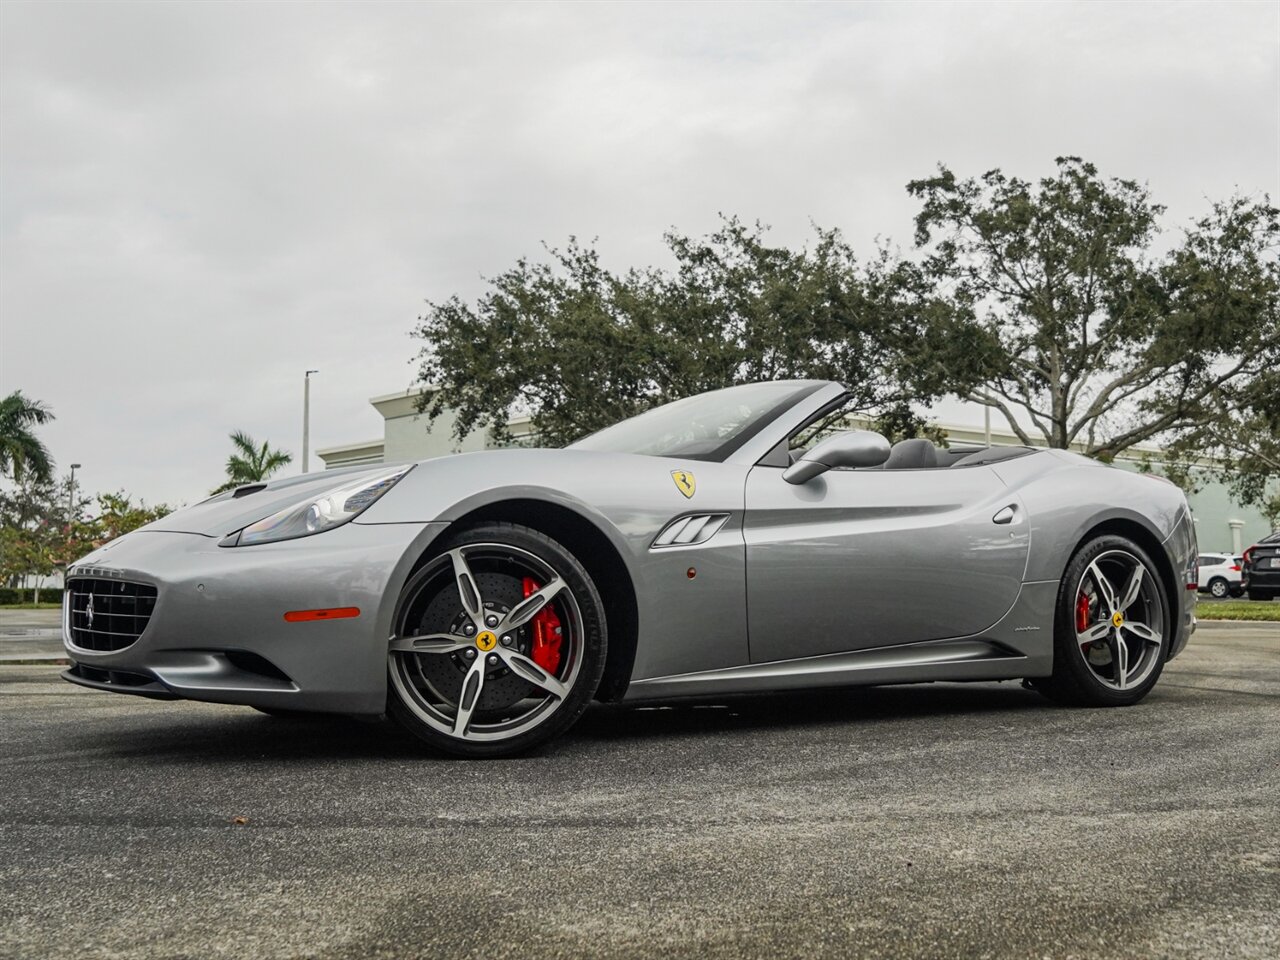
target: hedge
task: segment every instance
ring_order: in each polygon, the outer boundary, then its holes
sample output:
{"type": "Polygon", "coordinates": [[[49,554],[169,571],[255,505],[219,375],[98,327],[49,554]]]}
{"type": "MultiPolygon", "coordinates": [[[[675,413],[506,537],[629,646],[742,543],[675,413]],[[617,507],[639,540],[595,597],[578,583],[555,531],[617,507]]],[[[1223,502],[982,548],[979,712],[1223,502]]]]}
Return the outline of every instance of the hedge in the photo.
{"type": "MultiPolygon", "coordinates": [[[[35,590],[31,588],[22,589],[5,587],[0,587],[0,605],[6,605],[22,603],[31,603],[35,601],[35,590]]],[[[62,588],[39,588],[39,599],[41,603],[61,602],[63,592],[62,588]]]]}

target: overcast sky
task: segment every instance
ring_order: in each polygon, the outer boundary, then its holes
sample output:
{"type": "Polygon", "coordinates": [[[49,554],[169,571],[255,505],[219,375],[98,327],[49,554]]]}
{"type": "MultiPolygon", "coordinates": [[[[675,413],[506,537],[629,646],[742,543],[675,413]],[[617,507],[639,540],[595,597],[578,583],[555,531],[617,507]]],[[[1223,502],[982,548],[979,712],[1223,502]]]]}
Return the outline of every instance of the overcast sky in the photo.
{"type": "Polygon", "coordinates": [[[0,19],[0,393],[19,389],[52,405],[58,421],[42,431],[60,467],[79,461],[87,490],[125,489],[150,501],[193,502],[219,482],[234,428],[300,453],[302,371],[314,367],[312,448],[380,437],[382,421],[366,399],[410,386],[417,343],[408,336],[424,301],[479,294],[483,277],[572,234],[595,238],[610,265],[661,263],[663,230],[710,231],[720,210],[771,224],[777,240],[802,243],[812,221],[838,227],[867,252],[878,235],[908,243],[914,206],[902,186],[944,162],[966,175],[998,166],[1027,178],[1046,174],[1064,152],[1092,159],[1108,174],[1147,180],[1173,228],[1235,190],[1280,196],[1280,3],[730,4],[146,4],[3,3],[0,19]]]}

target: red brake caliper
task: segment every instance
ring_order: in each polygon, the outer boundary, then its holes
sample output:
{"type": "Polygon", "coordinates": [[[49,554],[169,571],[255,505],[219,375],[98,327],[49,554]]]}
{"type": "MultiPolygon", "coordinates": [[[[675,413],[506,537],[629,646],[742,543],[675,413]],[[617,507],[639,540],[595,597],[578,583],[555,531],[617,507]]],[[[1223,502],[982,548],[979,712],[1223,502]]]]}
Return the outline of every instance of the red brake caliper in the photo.
{"type": "MultiPolygon", "coordinates": [[[[551,674],[555,674],[560,664],[561,652],[562,627],[560,619],[549,603],[530,621],[532,637],[531,659],[541,668],[551,674]]],[[[523,581],[523,593],[526,598],[538,590],[540,586],[533,578],[525,577],[523,581]]]]}
{"type": "Polygon", "coordinates": [[[1076,629],[1078,633],[1084,632],[1090,625],[1090,600],[1084,593],[1080,593],[1077,598],[1075,614],[1076,618],[1076,629]]]}

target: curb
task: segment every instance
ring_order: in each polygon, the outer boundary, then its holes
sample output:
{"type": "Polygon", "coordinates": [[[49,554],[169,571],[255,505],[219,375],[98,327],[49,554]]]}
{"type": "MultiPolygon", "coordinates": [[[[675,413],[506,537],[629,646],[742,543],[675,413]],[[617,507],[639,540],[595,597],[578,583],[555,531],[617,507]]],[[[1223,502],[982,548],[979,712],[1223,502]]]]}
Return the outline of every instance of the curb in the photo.
{"type": "Polygon", "coordinates": [[[1198,618],[1197,629],[1212,628],[1227,626],[1274,628],[1280,630],[1280,621],[1272,620],[1217,619],[1198,618]]]}

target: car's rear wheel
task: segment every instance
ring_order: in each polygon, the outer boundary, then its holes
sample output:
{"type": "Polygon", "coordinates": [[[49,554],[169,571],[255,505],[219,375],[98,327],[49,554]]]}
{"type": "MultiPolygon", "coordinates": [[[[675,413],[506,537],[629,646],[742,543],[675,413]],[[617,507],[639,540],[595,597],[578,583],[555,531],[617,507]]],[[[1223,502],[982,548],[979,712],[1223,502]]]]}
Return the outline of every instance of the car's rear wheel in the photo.
{"type": "Polygon", "coordinates": [[[1208,584],[1208,592],[1216,599],[1222,599],[1226,598],[1230,591],[1229,583],[1223,578],[1215,578],[1208,584]]]}
{"type": "Polygon", "coordinates": [[[1267,601],[1271,599],[1273,595],[1267,591],[1250,589],[1248,592],[1248,599],[1255,601],[1267,601]]]}
{"type": "Polygon", "coordinates": [[[456,755],[475,757],[509,755],[530,749],[565,731],[584,711],[600,682],[606,655],[606,626],[601,599],[585,568],[562,545],[538,531],[506,522],[475,526],[451,538],[405,585],[396,613],[389,653],[389,713],[405,728],[433,746],[456,755]]]}
{"type": "Polygon", "coordinates": [[[1053,676],[1035,685],[1055,701],[1092,706],[1123,706],[1139,702],[1156,683],[1164,665],[1174,629],[1167,592],[1150,557],[1138,545],[1124,537],[1105,535],[1086,543],[1071,559],[1060,586],[1055,627],[1053,676]]]}

